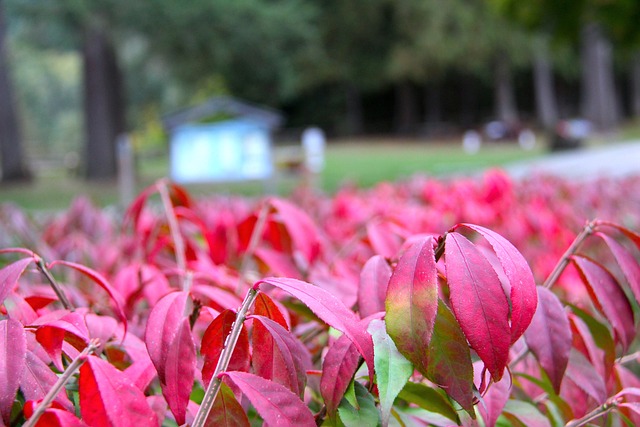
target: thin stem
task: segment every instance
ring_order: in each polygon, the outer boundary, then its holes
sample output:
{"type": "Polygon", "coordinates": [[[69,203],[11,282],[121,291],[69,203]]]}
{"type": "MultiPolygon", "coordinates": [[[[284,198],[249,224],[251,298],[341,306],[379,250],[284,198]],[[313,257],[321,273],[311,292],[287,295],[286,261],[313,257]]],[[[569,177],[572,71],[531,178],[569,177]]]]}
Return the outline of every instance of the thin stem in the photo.
{"type": "MultiPolygon", "coordinates": [[[[184,276],[186,269],[186,263],[185,246],[184,241],[180,232],[178,223],[174,208],[169,195],[166,180],[163,179],[158,182],[157,186],[167,218],[172,238],[175,246],[176,260],[179,269],[184,276]]],[[[183,288],[185,279],[183,275],[183,288]]]]}
{"type": "Polygon", "coordinates": [[[255,225],[253,229],[247,249],[243,255],[239,271],[239,276],[237,289],[237,293],[241,292],[243,288],[243,281],[248,271],[249,266],[249,262],[262,238],[270,208],[270,204],[265,201],[260,211],[255,225]]]}
{"type": "Polygon", "coordinates": [[[69,380],[86,360],[87,356],[98,348],[100,340],[92,339],[89,344],[70,364],[44,398],[42,402],[36,407],[32,415],[23,426],[27,427],[31,427],[35,426],[39,418],[46,410],[58,394],[64,387],[69,380]]]}
{"type": "Polygon", "coordinates": [[[614,400],[605,402],[605,403],[579,419],[575,419],[568,422],[564,427],[579,427],[585,425],[594,420],[606,414],[612,410],[618,407],[618,400],[614,400]]]}
{"type": "Polygon", "coordinates": [[[552,272],[542,286],[548,289],[553,286],[569,263],[571,256],[575,254],[580,246],[588,236],[590,236],[594,231],[597,223],[595,220],[587,223],[583,229],[560,259],[552,272]]]}
{"type": "Polygon", "coordinates": [[[618,364],[625,364],[630,362],[637,361],[640,357],[640,351],[630,354],[626,355],[619,358],[617,361],[618,364]]]}
{"type": "Polygon", "coordinates": [[[227,370],[229,364],[248,311],[253,304],[259,292],[257,288],[253,287],[248,292],[236,315],[231,331],[227,337],[217,365],[206,391],[199,409],[195,417],[192,427],[203,427],[219,391],[222,381],[219,374],[227,370]]]}
{"type": "Polygon", "coordinates": [[[52,288],[56,294],[59,300],[65,308],[71,311],[74,311],[74,308],[72,304],[69,300],[66,295],[49,270],[44,261],[39,255],[33,254],[34,259],[37,267],[40,272],[44,275],[50,284],[52,288]]]}

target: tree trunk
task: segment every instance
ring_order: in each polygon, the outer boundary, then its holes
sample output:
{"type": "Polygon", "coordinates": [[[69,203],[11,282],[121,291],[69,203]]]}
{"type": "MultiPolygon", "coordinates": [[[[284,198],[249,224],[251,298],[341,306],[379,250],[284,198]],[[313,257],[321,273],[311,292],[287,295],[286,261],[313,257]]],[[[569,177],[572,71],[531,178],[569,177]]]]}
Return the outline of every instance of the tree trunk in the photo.
{"type": "Polygon", "coordinates": [[[536,106],[538,121],[547,130],[552,130],[559,119],[557,103],[554,87],[552,66],[549,60],[548,41],[546,37],[534,46],[534,62],[533,66],[534,78],[534,87],[536,98],[536,106]]]}
{"type": "Polygon", "coordinates": [[[425,88],[424,92],[425,100],[425,122],[429,124],[439,124],[442,120],[441,88],[439,82],[428,83],[425,88]]]}
{"type": "Polygon", "coordinates": [[[83,51],[84,69],[84,100],[86,139],[85,162],[85,177],[90,180],[116,179],[117,174],[116,141],[119,134],[125,131],[124,106],[122,95],[121,75],[113,48],[101,25],[94,22],[85,31],[83,51]]]}
{"type": "Polygon", "coordinates": [[[495,65],[494,85],[495,95],[495,113],[498,120],[509,123],[516,122],[518,119],[510,61],[505,54],[501,54],[496,58],[495,65]]]}
{"type": "Polygon", "coordinates": [[[31,174],[26,165],[22,137],[17,116],[8,60],[8,55],[6,48],[5,34],[6,32],[3,1],[0,0],[0,136],[1,182],[14,182],[27,181],[31,178],[31,174]]]}
{"type": "Polygon", "coordinates": [[[640,118],[640,50],[635,55],[632,63],[631,76],[631,109],[632,113],[635,118],[640,118]]]}
{"type": "Polygon", "coordinates": [[[417,124],[416,98],[414,89],[412,85],[409,81],[403,81],[396,86],[395,109],[395,129],[397,134],[408,134],[416,130],[417,124]]]}
{"type": "Polygon", "coordinates": [[[582,115],[592,122],[598,130],[610,130],[618,124],[620,114],[616,95],[613,68],[612,47],[599,25],[593,23],[584,25],[581,35],[582,43],[581,57],[582,63],[582,115]]]}
{"type": "Polygon", "coordinates": [[[346,89],[346,131],[348,135],[357,135],[363,133],[364,125],[362,99],[362,95],[360,89],[353,83],[348,83],[346,89]]]}
{"type": "Polygon", "coordinates": [[[460,93],[460,124],[465,128],[471,127],[477,119],[478,109],[478,88],[473,76],[469,75],[462,75],[459,83],[460,93]]]}

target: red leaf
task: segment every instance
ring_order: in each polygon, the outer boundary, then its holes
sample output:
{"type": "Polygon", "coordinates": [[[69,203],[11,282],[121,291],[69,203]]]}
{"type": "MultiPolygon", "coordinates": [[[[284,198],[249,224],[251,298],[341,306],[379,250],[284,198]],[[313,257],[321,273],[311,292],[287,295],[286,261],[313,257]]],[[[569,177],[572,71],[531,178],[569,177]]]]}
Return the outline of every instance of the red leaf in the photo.
{"type": "Polygon", "coordinates": [[[594,304],[607,318],[613,327],[616,337],[626,350],[635,337],[635,330],[633,310],[627,297],[615,278],[608,270],[598,263],[590,259],[583,256],[574,255],[571,259],[576,266],[581,277],[588,290],[594,304]]]}
{"type": "Polygon", "coordinates": [[[483,236],[491,246],[496,254],[510,285],[511,317],[511,343],[513,343],[524,333],[532,318],[536,309],[537,301],[537,296],[536,287],[533,275],[527,262],[520,252],[507,240],[498,234],[490,230],[480,226],[472,224],[462,224],[462,226],[469,228],[477,232],[483,236]]]}
{"type": "Polygon", "coordinates": [[[205,422],[205,427],[249,427],[250,423],[246,414],[242,406],[238,402],[230,388],[222,382],[221,387],[207,418],[205,422]]]}
{"type": "Polygon", "coordinates": [[[269,203],[276,209],[290,236],[293,243],[293,249],[300,252],[304,257],[307,263],[313,262],[317,257],[320,251],[320,242],[318,236],[319,234],[314,223],[305,212],[291,203],[282,199],[272,198],[269,203]]]}
{"type": "Polygon", "coordinates": [[[371,221],[366,224],[367,236],[374,252],[386,258],[391,258],[395,256],[400,249],[403,239],[395,233],[393,225],[387,222],[377,221],[371,221]]]}
{"type": "Polygon", "coordinates": [[[354,344],[346,335],[342,335],[328,350],[323,362],[321,379],[320,384],[320,391],[329,414],[334,415],[359,365],[360,359],[360,355],[354,344]]]}
{"type": "Polygon", "coordinates": [[[120,293],[110,285],[108,281],[99,273],[83,265],[72,262],[61,260],[56,260],[48,264],[48,267],[51,268],[56,265],[63,265],[74,269],[88,277],[106,291],[111,298],[115,305],[116,314],[124,325],[126,334],[127,323],[127,319],[123,311],[124,301],[120,293]]]}
{"type": "Polygon", "coordinates": [[[276,322],[264,316],[254,315],[249,317],[258,321],[254,323],[252,338],[253,348],[253,366],[256,374],[266,379],[272,380],[288,388],[298,395],[302,395],[306,384],[306,372],[312,366],[310,353],[295,336],[276,322]]]}
{"type": "Polygon", "coordinates": [[[11,409],[19,386],[22,373],[25,367],[26,350],[26,338],[22,324],[16,320],[12,319],[0,320],[0,414],[6,425],[10,425],[11,409]]]}
{"type": "MultiPolygon", "coordinates": [[[[51,369],[48,364],[43,361],[31,351],[27,351],[25,360],[26,362],[20,381],[20,391],[24,394],[25,400],[42,400],[57,381],[58,377],[51,369]]],[[[67,397],[65,393],[59,393],[54,400],[70,410],[73,410],[73,406],[67,397]]]]}
{"type": "Polygon", "coordinates": [[[79,394],[80,408],[83,420],[92,426],[101,427],[116,426],[120,427],[129,426],[145,426],[158,425],[157,417],[148,404],[144,395],[131,381],[126,375],[105,361],[96,356],[90,355],[80,369],[79,380],[79,394]]]}
{"type": "Polygon", "coordinates": [[[438,285],[437,272],[434,251],[434,240],[431,236],[412,244],[401,257],[389,281],[385,302],[386,310],[385,320],[387,331],[401,353],[410,360],[419,371],[423,373],[427,372],[428,351],[437,312],[438,298],[438,285]]]}
{"type": "Polygon", "coordinates": [[[607,395],[606,387],[603,379],[596,371],[594,367],[583,354],[575,350],[572,350],[569,358],[569,364],[567,365],[566,376],[579,388],[592,398],[599,404],[605,403],[607,395]]]}
{"type": "MultiPolygon", "coordinates": [[[[236,317],[236,313],[229,309],[223,311],[213,320],[204,333],[201,344],[201,351],[204,361],[202,372],[202,378],[205,386],[208,386],[216,367],[227,337],[231,330],[236,317]]],[[[243,324],[236,346],[235,347],[227,370],[242,371],[249,371],[250,361],[249,340],[247,331],[243,324]]]]}
{"type": "Polygon", "coordinates": [[[366,317],[377,312],[385,311],[385,302],[388,284],[392,274],[392,270],[387,261],[381,255],[375,255],[366,262],[361,271],[358,289],[358,302],[359,312],[361,317],[366,317]]]}
{"type": "Polygon", "coordinates": [[[611,237],[603,233],[598,232],[594,235],[601,237],[607,245],[613,254],[620,268],[628,282],[636,300],[640,301],[640,265],[630,251],[611,237]]]}
{"type": "Polygon", "coordinates": [[[471,242],[459,233],[451,232],[446,235],[445,248],[445,260],[447,279],[453,312],[471,346],[482,360],[496,382],[500,380],[507,362],[511,337],[509,322],[509,304],[498,277],[489,262],[471,242]]]}
{"type": "Polygon", "coordinates": [[[281,385],[249,373],[239,372],[224,372],[222,375],[227,377],[236,384],[252,404],[258,413],[268,425],[276,426],[315,427],[316,423],[312,413],[297,395],[281,385]]]}
{"type": "Polygon", "coordinates": [[[14,262],[0,269],[0,306],[7,296],[15,287],[18,280],[26,268],[33,260],[33,258],[25,258],[14,262]]]}
{"type": "Polygon", "coordinates": [[[193,308],[189,294],[185,292],[174,292],[163,297],[150,313],[145,334],[145,342],[151,359],[158,373],[163,394],[178,424],[183,424],[185,420],[186,409],[193,384],[196,365],[196,349],[190,329],[189,318],[193,308]]]}
{"type": "Polygon", "coordinates": [[[284,290],[300,300],[306,305],[321,319],[331,326],[347,335],[354,343],[367,364],[371,378],[373,378],[374,367],[373,344],[371,336],[355,314],[350,310],[337,298],[325,290],[301,280],[286,278],[267,278],[255,283],[254,288],[258,287],[261,283],[266,283],[284,290]]]}
{"type": "Polygon", "coordinates": [[[559,299],[550,291],[545,288],[538,287],[538,306],[531,323],[524,335],[528,346],[550,379],[555,391],[559,393],[561,384],[567,365],[572,344],[572,335],[569,320],[559,299]]]}
{"type": "Polygon", "coordinates": [[[276,322],[289,331],[289,327],[282,313],[278,307],[269,296],[264,293],[259,293],[257,296],[253,306],[253,314],[258,315],[264,316],[276,322]]]}
{"type": "Polygon", "coordinates": [[[40,417],[34,427],[85,427],[88,425],[78,418],[74,414],[63,409],[53,408],[48,408],[40,417]]]}

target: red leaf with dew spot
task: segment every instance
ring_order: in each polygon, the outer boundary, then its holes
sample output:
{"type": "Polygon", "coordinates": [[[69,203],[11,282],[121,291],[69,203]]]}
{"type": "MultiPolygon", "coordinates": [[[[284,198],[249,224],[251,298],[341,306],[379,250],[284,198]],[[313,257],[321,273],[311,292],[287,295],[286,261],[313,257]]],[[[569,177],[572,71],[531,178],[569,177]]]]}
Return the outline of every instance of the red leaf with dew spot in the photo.
{"type": "Polygon", "coordinates": [[[25,366],[26,350],[26,338],[22,324],[16,320],[12,319],[0,320],[0,414],[6,425],[10,425],[11,411],[25,366]]]}
{"type": "Polygon", "coordinates": [[[328,350],[323,361],[320,385],[320,391],[329,414],[334,415],[360,363],[360,355],[355,345],[346,335],[342,335],[328,350]]]}
{"type": "Polygon", "coordinates": [[[33,258],[25,258],[14,262],[0,269],[0,306],[7,296],[15,287],[18,280],[25,270],[28,265],[33,262],[33,258]]]}
{"type": "Polygon", "coordinates": [[[471,242],[459,233],[451,232],[446,235],[445,248],[445,261],[447,281],[450,292],[450,298],[453,312],[471,346],[482,360],[495,381],[499,381],[503,374],[508,358],[511,336],[509,321],[509,303],[497,275],[489,262],[471,242]]]}
{"type": "Polygon", "coordinates": [[[635,328],[633,310],[627,297],[614,276],[603,266],[595,261],[583,256],[575,255],[570,258],[578,270],[583,281],[586,286],[594,304],[606,317],[613,327],[617,341],[618,339],[626,350],[635,337],[635,328]]]}
{"type": "Polygon", "coordinates": [[[194,340],[190,330],[189,317],[193,309],[193,304],[188,293],[180,291],[169,294],[162,298],[150,313],[144,339],[151,359],[158,373],[163,394],[178,424],[183,424],[185,420],[186,409],[193,385],[196,366],[196,352],[194,340]]]}
{"type": "Polygon", "coordinates": [[[97,356],[89,355],[85,363],[81,366],[78,383],[79,387],[79,393],[80,409],[83,420],[92,426],[103,427],[126,427],[149,426],[158,424],[156,415],[149,406],[144,395],[125,374],[97,356]]]}
{"type": "MultiPolygon", "coordinates": [[[[207,328],[203,336],[200,350],[204,360],[202,371],[202,378],[205,386],[208,386],[216,367],[226,339],[230,332],[233,324],[236,318],[236,314],[233,310],[227,309],[220,313],[210,324],[207,328]]],[[[247,331],[243,324],[238,340],[231,357],[229,365],[227,370],[242,371],[249,371],[250,359],[249,340],[247,331]]]]}
{"type": "Polygon", "coordinates": [[[507,240],[503,237],[489,229],[473,224],[461,224],[461,226],[471,229],[477,232],[490,244],[498,259],[509,282],[510,290],[509,298],[511,303],[511,343],[515,342],[524,332],[531,321],[537,307],[537,293],[533,274],[527,262],[520,252],[507,240]]]}
{"type": "Polygon", "coordinates": [[[272,380],[288,388],[298,395],[302,395],[306,384],[306,372],[312,366],[310,353],[295,336],[276,322],[264,316],[254,315],[248,317],[254,319],[252,338],[253,349],[252,358],[252,364],[256,374],[266,379],[272,380]]]}
{"type": "Polygon", "coordinates": [[[298,396],[283,386],[250,373],[232,371],[220,374],[228,378],[241,390],[251,403],[259,414],[268,425],[278,426],[315,427],[316,424],[313,415],[307,406],[302,402],[298,396]]]}
{"type": "Polygon", "coordinates": [[[556,392],[559,393],[561,384],[567,365],[572,344],[572,335],[569,320],[560,301],[552,292],[545,288],[538,287],[538,306],[531,323],[524,335],[528,346],[548,376],[556,392]]]}
{"type": "Polygon", "coordinates": [[[385,302],[388,284],[392,274],[392,270],[387,261],[381,255],[375,255],[366,262],[361,270],[357,296],[359,312],[361,317],[366,317],[377,312],[385,311],[385,302]]]}
{"type": "Polygon", "coordinates": [[[433,331],[438,305],[438,281],[434,250],[434,240],[431,236],[412,244],[401,257],[391,276],[388,284],[385,304],[386,308],[385,322],[387,331],[395,343],[399,352],[409,359],[420,372],[426,373],[428,362],[428,350],[433,331]]]}
{"type": "Polygon", "coordinates": [[[262,280],[253,285],[256,289],[262,282],[277,287],[289,293],[301,301],[324,322],[347,335],[354,343],[367,364],[371,377],[373,377],[374,364],[373,343],[371,336],[355,314],[350,310],[334,295],[323,289],[306,282],[296,279],[271,277],[262,280]]]}

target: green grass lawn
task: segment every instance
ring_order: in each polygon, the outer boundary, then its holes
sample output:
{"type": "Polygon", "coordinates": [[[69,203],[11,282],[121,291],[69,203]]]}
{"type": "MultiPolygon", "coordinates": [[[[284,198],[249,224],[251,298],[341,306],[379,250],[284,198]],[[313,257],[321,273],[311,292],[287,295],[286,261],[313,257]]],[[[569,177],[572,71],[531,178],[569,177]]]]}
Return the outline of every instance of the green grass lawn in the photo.
{"type": "MultiPolygon", "coordinates": [[[[544,152],[541,147],[528,152],[521,149],[515,144],[485,144],[477,154],[469,155],[463,152],[459,143],[436,143],[382,139],[378,140],[352,140],[330,141],[326,154],[326,165],[321,177],[322,190],[330,193],[346,183],[367,187],[381,181],[403,179],[417,173],[435,176],[470,173],[486,168],[540,155],[544,152]]],[[[101,206],[118,204],[119,196],[117,183],[88,183],[68,175],[64,170],[50,169],[37,171],[37,179],[29,185],[0,186],[0,203],[12,202],[28,210],[64,210],[77,195],[85,195],[101,206]]],[[[234,193],[246,195],[258,195],[265,191],[263,183],[248,183],[236,184],[226,183],[188,186],[195,194],[234,193]]],[[[168,158],[161,156],[150,158],[139,158],[139,170],[138,191],[168,173],[168,158]]],[[[280,194],[287,194],[300,182],[291,176],[277,179],[275,191],[280,194]]]]}

